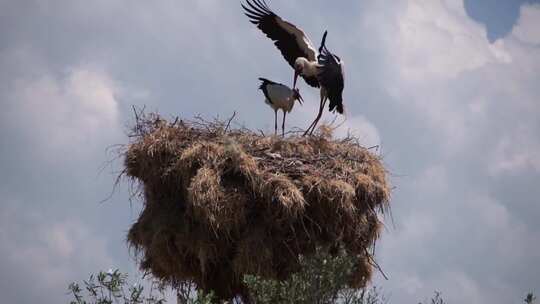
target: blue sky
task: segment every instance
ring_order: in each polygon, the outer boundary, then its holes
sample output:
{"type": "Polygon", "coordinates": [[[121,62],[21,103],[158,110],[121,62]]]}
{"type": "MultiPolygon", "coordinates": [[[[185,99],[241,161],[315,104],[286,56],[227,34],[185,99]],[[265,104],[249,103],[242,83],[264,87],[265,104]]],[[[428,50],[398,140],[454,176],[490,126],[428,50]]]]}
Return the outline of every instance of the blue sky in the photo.
{"type": "MultiPolygon", "coordinates": [[[[300,25],[317,42],[325,29],[329,29],[328,46],[344,59],[347,73],[345,95],[347,120],[336,136],[352,131],[367,145],[381,144],[385,162],[392,174],[394,224],[389,223],[378,247],[378,259],[390,281],[377,277],[374,282],[385,290],[393,303],[416,303],[439,289],[451,303],[516,303],[528,290],[540,291],[540,236],[539,219],[540,173],[540,3],[517,1],[407,0],[368,0],[331,4],[323,0],[310,1],[305,13],[300,11],[303,2],[267,1],[281,16],[300,25]]],[[[257,77],[263,76],[280,82],[291,83],[293,74],[272,44],[245,19],[238,4],[215,0],[186,1],[161,0],[150,3],[121,0],[66,1],[0,1],[0,256],[0,293],[8,303],[65,303],[65,288],[70,281],[83,279],[92,271],[117,267],[135,273],[136,268],[125,243],[126,231],[139,214],[140,202],[129,203],[128,185],[123,184],[106,203],[99,203],[110,194],[115,176],[121,164],[107,148],[128,141],[124,131],[132,120],[131,105],[144,106],[168,116],[228,116],[236,110],[239,121],[253,128],[273,129],[273,115],[257,88],[257,77]]],[[[289,126],[307,126],[317,110],[317,91],[301,86],[306,103],[288,116],[289,126]]],[[[333,120],[327,112],[324,119],[333,120]]]]}
{"type": "Polygon", "coordinates": [[[505,1],[489,0],[466,0],[464,2],[466,11],[470,17],[486,25],[488,39],[492,42],[509,34],[520,16],[520,8],[522,4],[527,3],[531,4],[540,2],[537,0],[530,0],[526,1],[522,0],[509,0],[505,1]]]}

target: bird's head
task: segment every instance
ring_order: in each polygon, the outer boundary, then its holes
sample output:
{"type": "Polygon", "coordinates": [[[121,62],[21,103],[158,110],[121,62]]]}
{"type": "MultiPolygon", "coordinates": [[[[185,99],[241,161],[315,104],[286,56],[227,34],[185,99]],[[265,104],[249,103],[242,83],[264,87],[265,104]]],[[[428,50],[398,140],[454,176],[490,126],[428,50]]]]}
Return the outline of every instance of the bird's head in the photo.
{"type": "Polygon", "coordinates": [[[301,95],[300,94],[299,90],[300,89],[297,88],[293,89],[293,98],[294,100],[298,100],[301,105],[302,105],[304,101],[301,95]]]}
{"type": "Polygon", "coordinates": [[[295,71],[300,72],[298,73],[302,72],[306,61],[308,60],[304,59],[306,58],[300,57],[295,60],[294,67],[295,71]]]}

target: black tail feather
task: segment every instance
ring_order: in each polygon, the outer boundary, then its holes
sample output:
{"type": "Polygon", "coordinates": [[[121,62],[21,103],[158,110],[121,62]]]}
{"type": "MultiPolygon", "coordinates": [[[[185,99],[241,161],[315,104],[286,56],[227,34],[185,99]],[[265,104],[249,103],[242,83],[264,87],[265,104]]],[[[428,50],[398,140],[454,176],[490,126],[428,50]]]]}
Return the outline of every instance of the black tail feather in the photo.
{"type": "Polygon", "coordinates": [[[277,84],[276,82],[269,80],[265,78],[259,77],[258,79],[262,82],[261,87],[264,86],[271,84],[277,84]]]}
{"type": "Polygon", "coordinates": [[[329,110],[331,112],[335,110],[340,114],[344,114],[344,110],[343,101],[341,97],[336,96],[334,97],[330,97],[329,110]]]}
{"type": "Polygon", "coordinates": [[[339,114],[344,114],[344,107],[342,103],[341,103],[337,105],[336,109],[339,114]]]}
{"type": "Polygon", "coordinates": [[[320,55],[325,47],[326,38],[327,38],[328,31],[326,30],[323,35],[322,41],[319,49],[319,53],[320,55]]]}

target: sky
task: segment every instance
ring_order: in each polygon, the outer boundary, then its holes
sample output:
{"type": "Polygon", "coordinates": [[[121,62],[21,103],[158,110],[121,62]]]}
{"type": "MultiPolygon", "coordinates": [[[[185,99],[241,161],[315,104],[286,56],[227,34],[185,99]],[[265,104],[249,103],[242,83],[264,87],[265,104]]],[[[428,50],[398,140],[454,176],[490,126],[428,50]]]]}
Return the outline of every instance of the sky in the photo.
{"type": "MultiPolygon", "coordinates": [[[[269,0],[269,4],[278,14],[302,27],[317,42],[325,29],[329,31],[327,45],[346,62],[346,120],[336,137],[353,131],[367,147],[379,144],[394,188],[391,202],[393,219],[387,218],[385,230],[377,248],[377,260],[390,280],[377,276],[373,282],[384,290],[392,303],[418,303],[438,289],[449,303],[518,303],[528,291],[540,292],[540,203],[540,85],[540,3],[533,1],[457,0],[368,0],[331,2],[320,0],[304,1],[269,0]]],[[[129,185],[121,184],[107,201],[122,163],[111,147],[129,142],[125,132],[133,121],[132,104],[168,116],[190,117],[195,115],[228,117],[236,110],[238,122],[252,128],[273,130],[273,115],[257,88],[257,77],[266,77],[279,82],[292,83],[292,71],[272,44],[246,20],[237,1],[207,0],[192,1],[176,0],[137,1],[117,0],[72,1],[0,0],[0,227],[0,293],[6,303],[67,303],[66,289],[68,282],[85,279],[90,273],[115,267],[136,274],[137,267],[125,243],[126,233],[139,214],[140,201],[129,202],[129,185]]],[[[319,93],[302,83],[301,89],[306,103],[289,115],[288,126],[306,127],[316,114],[319,93]]],[[[326,112],[324,118],[330,122],[334,116],[326,112]]]]}

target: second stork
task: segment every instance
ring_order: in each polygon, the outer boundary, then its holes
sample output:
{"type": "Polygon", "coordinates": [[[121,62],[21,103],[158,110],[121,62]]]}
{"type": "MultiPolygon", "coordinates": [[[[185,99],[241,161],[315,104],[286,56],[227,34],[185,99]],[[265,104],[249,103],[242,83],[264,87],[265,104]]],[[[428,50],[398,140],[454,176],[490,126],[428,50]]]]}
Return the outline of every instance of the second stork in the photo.
{"type": "Polygon", "coordinates": [[[283,112],[282,129],[282,136],[285,136],[285,124],[286,114],[291,112],[293,108],[295,100],[298,100],[302,105],[303,99],[300,94],[298,89],[291,89],[285,85],[278,83],[272,81],[264,78],[258,78],[262,82],[259,88],[263,93],[265,97],[265,103],[269,105],[273,109],[275,113],[275,133],[277,136],[277,113],[280,108],[283,112]]]}

